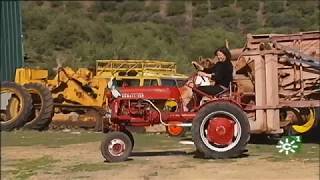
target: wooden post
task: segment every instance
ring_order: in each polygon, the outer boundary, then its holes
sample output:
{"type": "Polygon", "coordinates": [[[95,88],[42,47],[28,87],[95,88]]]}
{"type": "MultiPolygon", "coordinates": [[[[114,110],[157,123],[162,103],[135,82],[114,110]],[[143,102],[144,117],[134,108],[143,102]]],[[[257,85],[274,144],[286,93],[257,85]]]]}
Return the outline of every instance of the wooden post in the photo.
{"type": "MultiPolygon", "coordinates": [[[[279,98],[278,77],[278,64],[277,55],[270,54],[266,54],[265,57],[266,78],[266,100],[267,106],[271,106],[276,107],[279,103],[279,98]]],[[[279,132],[280,130],[280,121],[279,110],[277,109],[268,109],[267,112],[267,131],[270,132],[279,132]]]]}
{"type": "MultiPolygon", "coordinates": [[[[265,63],[263,58],[259,55],[250,57],[254,59],[255,79],[255,96],[256,106],[265,106],[266,104],[266,83],[265,63]]],[[[251,124],[250,123],[251,128],[251,132],[264,132],[266,129],[266,114],[265,110],[256,110],[256,121],[251,124]]]]}

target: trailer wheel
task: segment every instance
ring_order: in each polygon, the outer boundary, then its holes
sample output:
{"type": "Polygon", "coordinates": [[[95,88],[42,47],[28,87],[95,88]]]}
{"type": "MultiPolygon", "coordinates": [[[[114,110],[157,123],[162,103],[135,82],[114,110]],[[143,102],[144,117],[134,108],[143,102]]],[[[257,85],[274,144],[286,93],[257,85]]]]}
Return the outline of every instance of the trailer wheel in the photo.
{"type": "Polygon", "coordinates": [[[54,107],[52,95],[49,89],[43,85],[39,83],[29,83],[24,85],[24,86],[28,91],[31,95],[33,103],[33,110],[28,122],[25,124],[24,128],[27,129],[32,129],[41,131],[44,130],[48,129],[48,127],[52,120],[54,107]],[[38,104],[41,107],[37,107],[38,104]]]}
{"type": "Polygon", "coordinates": [[[101,152],[103,157],[109,162],[119,162],[127,160],[127,159],[131,153],[132,149],[132,144],[129,136],[123,132],[116,131],[112,131],[112,132],[107,133],[105,138],[102,142],[101,145],[101,152]]]}
{"type": "Polygon", "coordinates": [[[186,128],[184,127],[174,125],[180,123],[178,122],[169,122],[169,126],[166,126],[166,132],[170,135],[168,136],[177,137],[182,137],[184,136],[186,132],[186,128]]]}
{"type": "Polygon", "coordinates": [[[247,144],[250,138],[250,129],[249,122],[245,113],[236,105],[229,102],[215,102],[217,103],[212,103],[205,106],[198,112],[193,122],[193,130],[192,130],[194,142],[197,150],[204,155],[204,158],[227,158],[236,157],[242,154],[245,150],[247,144]]]}
{"type": "MultiPolygon", "coordinates": [[[[5,96],[6,94],[11,95],[6,108],[6,115],[5,119],[1,119],[1,131],[10,131],[14,129],[15,128],[20,128],[26,123],[27,119],[30,115],[32,107],[32,101],[31,97],[23,87],[13,82],[3,81],[5,82],[1,82],[1,95],[5,96]]],[[[3,98],[2,96],[1,99],[3,98]]]]}
{"type": "Polygon", "coordinates": [[[285,129],[286,134],[289,135],[297,135],[314,136],[314,134],[318,134],[319,130],[320,115],[319,110],[320,112],[319,107],[315,108],[301,108],[294,110],[296,111],[295,116],[296,120],[295,121],[290,123],[285,129]]]}

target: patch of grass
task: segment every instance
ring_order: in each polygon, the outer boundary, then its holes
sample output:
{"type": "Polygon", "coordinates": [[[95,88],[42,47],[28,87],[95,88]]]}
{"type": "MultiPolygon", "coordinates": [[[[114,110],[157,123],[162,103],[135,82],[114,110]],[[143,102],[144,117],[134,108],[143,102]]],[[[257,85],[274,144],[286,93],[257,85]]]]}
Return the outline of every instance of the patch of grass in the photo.
{"type": "Polygon", "coordinates": [[[21,160],[16,163],[7,165],[10,166],[15,169],[14,170],[10,170],[4,171],[4,174],[12,175],[14,179],[26,179],[36,174],[39,170],[43,170],[51,168],[54,163],[58,162],[58,160],[56,160],[49,156],[44,156],[42,157],[37,159],[27,160],[21,160]]]}
{"type": "MultiPolygon", "coordinates": [[[[34,131],[21,131],[5,132],[1,132],[1,147],[12,146],[25,146],[42,145],[46,146],[50,148],[59,148],[64,145],[84,143],[102,141],[104,134],[85,131],[84,130],[79,132],[81,134],[72,134],[71,132],[51,131],[40,132],[34,131]]],[[[188,146],[179,144],[180,138],[175,138],[169,137],[165,134],[145,134],[133,133],[135,141],[135,150],[140,150],[149,148],[162,150],[169,149],[185,147],[190,147],[188,146]]]]}
{"type": "Polygon", "coordinates": [[[320,151],[319,144],[302,144],[301,148],[295,153],[291,153],[287,155],[278,152],[279,149],[276,148],[276,145],[252,145],[252,144],[248,146],[249,148],[249,155],[257,154],[255,155],[264,154],[268,156],[261,159],[263,159],[274,161],[296,161],[315,162],[315,161],[319,162],[320,151]]]}
{"type": "Polygon", "coordinates": [[[153,172],[147,175],[150,176],[158,176],[158,172],[156,171],[154,172],[153,172]]]}
{"type": "Polygon", "coordinates": [[[196,166],[190,165],[190,163],[187,164],[185,163],[183,164],[178,165],[178,168],[192,168],[196,166]]]}
{"type": "Polygon", "coordinates": [[[76,177],[72,178],[74,179],[89,179],[91,177],[89,176],[78,176],[76,177]]]}
{"type": "Polygon", "coordinates": [[[189,164],[191,163],[196,165],[197,164],[207,164],[222,163],[232,163],[237,162],[237,159],[207,159],[203,158],[199,157],[201,158],[194,158],[192,161],[186,160],[185,163],[181,163],[184,164],[189,164]]]}
{"type": "Polygon", "coordinates": [[[173,149],[185,147],[190,147],[187,145],[183,145],[179,144],[180,138],[167,137],[169,136],[165,134],[134,134],[135,141],[135,145],[134,150],[152,149],[166,150],[167,149],[173,149]]]}
{"type": "Polygon", "coordinates": [[[114,168],[118,168],[123,166],[127,166],[124,164],[115,164],[97,163],[81,163],[76,165],[65,167],[66,168],[71,172],[90,172],[104,170],[110,170],[114,168]]]}
{"type": "Polygon", "coordinates": [[[53,148],[57,148],[64,145],[73,144],[92,142],[99,141],[102,139],[103,134],[99,133],[88,132],[84,131],[80,131],[80,134],[71,134],[70,132],[52,131],[41,132],[33,131],[14,131],[12,132],[1,132],[1,145],[2,147],[9,146],[23,146],[44,145],[53,148]]]}

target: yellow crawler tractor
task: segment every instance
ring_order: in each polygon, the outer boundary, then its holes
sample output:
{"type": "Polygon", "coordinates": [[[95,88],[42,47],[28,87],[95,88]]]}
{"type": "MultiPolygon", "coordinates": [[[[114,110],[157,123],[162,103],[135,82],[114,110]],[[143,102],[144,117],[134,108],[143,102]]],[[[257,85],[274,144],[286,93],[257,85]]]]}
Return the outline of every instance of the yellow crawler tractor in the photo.
{"type": "Polygon", "coordinates": [[[167,85],[176,86],[182,84],[186,78],[186,76],[176,73],[176,64],[171,62],[144,60],[98,60],[96,63],[96,72],[89,71],[87,68],[80,68],[76,71],[68,67],[64,67],[58,68],[56,76],[52,79],[48,79],[48,70],[25,68],[20,68],[16,70],[15,83],[11,82],[5,82],[1,83],[1,99],[3,94],[7,94],[7,100],[6,107],[2,108],[1,125],[1,130],[10,130],[21,127],[29,129],[42,130],[47,129],[53,118],[53,126],[72,126],[94,128],[97,130],[101,129],[103,115],[108,103],[108,98],[107,82],[111,77],[115,77],[119,86],[136,86],[167,85]]]}

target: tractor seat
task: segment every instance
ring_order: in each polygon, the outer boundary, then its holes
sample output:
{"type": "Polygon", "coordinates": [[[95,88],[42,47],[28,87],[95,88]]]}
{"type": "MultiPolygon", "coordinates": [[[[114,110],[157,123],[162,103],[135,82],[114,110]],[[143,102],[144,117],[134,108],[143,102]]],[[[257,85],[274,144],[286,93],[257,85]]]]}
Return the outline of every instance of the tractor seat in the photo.
{"type": "Polygon", "coordinates": [[[225,88],[224,90],[214,96],[217,97],[228,96],[230,95],[230,91],[235,92],[237,89],[237,84],[234,82],[230,82],[229,87],[230,88],[225,88]]]}
{"type": "Polygon", "coordinates": [[[227,96],[228,95],[230,91],[229,88],[227,88],[222,91],[216,94],[215,97],[227,96]]]}
{"type": "Polygon", "coordinates": [[[203,96],[200,102],[200,105],[202,105],[207,102],[213,99],[219,98],[225,96],[229,96],[229,92],[230,92],[229,88],[227,88],[225,89],[219,93],[218,93],[213,96],[207,97],[208,96],[203,96]]]}

